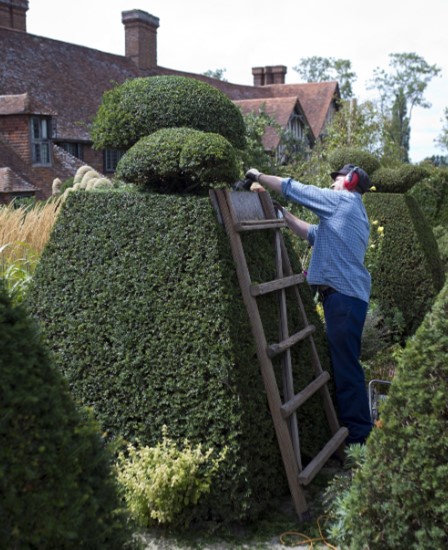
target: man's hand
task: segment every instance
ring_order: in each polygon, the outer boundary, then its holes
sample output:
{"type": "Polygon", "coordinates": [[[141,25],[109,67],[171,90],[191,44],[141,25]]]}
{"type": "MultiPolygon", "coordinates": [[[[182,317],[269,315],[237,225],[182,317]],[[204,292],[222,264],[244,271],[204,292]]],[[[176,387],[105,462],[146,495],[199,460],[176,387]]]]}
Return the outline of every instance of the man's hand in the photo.
{"type": "Polygon", "coordinates": [[[245,178],[253,182],[259,182],[259,177],[263,174],[254,168],[252,168],[248,170],[245,175],[245,178]]]}

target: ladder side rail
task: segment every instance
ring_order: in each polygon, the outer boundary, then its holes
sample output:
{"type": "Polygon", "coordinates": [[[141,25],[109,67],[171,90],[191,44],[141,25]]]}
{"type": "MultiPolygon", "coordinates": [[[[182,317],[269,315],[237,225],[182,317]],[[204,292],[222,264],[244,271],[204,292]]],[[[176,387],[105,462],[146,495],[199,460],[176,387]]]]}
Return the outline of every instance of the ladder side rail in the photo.
{"type": "Polygon", "coordinates": [[[250,290],[251,281],[240,235],[234,229],[235,214],[232,207],[228,190],[214,190],[223,220],[229,239],[244,302],[250,319],[262,376],[278,442],[289,486],[295,509],[299,517],[306,516],[308,509],[305,497],[298,477],[299,471],[287,423],[282,417],[280,412],[281,402],[276,379],[272,364],[266,353],[267,345],[261,320],[255,298],[251,297],[250,290]]]}
{"type": "MultiPolygon", "coordinates": [[[[293,398],[295,392],[292,369],[291,351],[289,348],[282,356],[283,401],[288,401],[293,398]]],[[[281,289],[278,293],[279,307],[280,312],[279,335],[282,340],[288,337],[289,334],[286,295],[285,290],[281,289]]],[[[288,418],[290,432],[298,466],[300,471],[302,471],[302,464],[300,448],[300,442],[297,416],[294,411],[288,418]]],[[[283,278],[283,263],[280,242],[281,235],[279,229],[275,233],[276,278],[283,278]]]]}

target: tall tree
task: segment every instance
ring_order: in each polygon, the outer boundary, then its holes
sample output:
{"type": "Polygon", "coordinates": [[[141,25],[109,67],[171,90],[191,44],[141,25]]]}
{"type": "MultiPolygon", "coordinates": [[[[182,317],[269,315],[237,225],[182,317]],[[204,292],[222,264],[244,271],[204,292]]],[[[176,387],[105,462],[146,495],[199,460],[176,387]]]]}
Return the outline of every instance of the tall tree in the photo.
{"type": "Polygon", "coordinates": [[[421,57],[414,53],[394,53],[389,55],[389,71],[379,68],[374,69],[374,75],[368,85],[368,89],[376,89],[380,96],[380,104],[384,115],[391,121],[390,126],[394,141],[404,147],[404,156],[408,158],[410,137],[410,126],[413,108],[417,107],[428,108],[432,105],[425,99],[424,93],[429,82],[440,73],[441,69],[435,65],[430,65],[421,57]]]}
{"type": "Polygon", "coordinates": [[[343,147],[359,148],[369,152],[382,161],[382,165],[392,167],[402,163],[402,155],[401,148],[392,140],[388,126],[389,121],[385,121],[380,109],[376,103],[372,101],[358,102],[353,99],[349,101],[342,101],[339,110],[334,114],[328,127],[324,141],[324,145],[327,152],[343,147]]]}
{"type": "Polygon", "coordinates": [[[226,81],[228,80],[224,77],[224,73],[228,70],[224,68],[219,68],[217,69],[211,70],[211,69],[204,72],[203,75],[209,77],[217,79],[222,81],[226,81]]]}
{"type": "Polygon", "coordinates": [[[436,143],[439,147],[448,151],[448,107],[446,107],[444,111],[444,118],[442,119],[443,125],[441,133],[435,140],[436,143]]]}
{"type": "Polygon", "coordinates": [[[353,97],[352,85],[356,78],[356,73],[352,72],[351,61],[342,59],[336,59],[332,57],[325,58],[318,56],[314,56],[306,58],[301,58],[298,65],[293,68],[305,82],[321,82],[333,80],[338,80],[342,99],[348,99],[353,97]]]}
{"type": "Polygon", "coordinates": [[[396,96],[392,109],[391,118],[386,125],[386,129],[388,129],[392,142],[396,144],[401,152],[401,158],[402,162],[409,163],[410,129],[410,121],[407,115],[407,105],[403,90],[400,90],[396,96]]]}

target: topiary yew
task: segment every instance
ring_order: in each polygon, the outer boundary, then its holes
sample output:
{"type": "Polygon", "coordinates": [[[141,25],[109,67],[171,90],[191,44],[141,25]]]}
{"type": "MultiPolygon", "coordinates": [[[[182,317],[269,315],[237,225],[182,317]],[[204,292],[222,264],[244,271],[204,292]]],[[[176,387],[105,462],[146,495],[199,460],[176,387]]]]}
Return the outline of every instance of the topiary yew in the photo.
{"type": "Polygon", "coordinates": [[[62,375],[51,365],[49,357],[40,340],[35,327],[22,308],[13,306],[2,284],[0,285],[0,547],[6,549],[18,548],[73,549],[85,548],[106,549],[121,549],[128,538],[122,515],[118,510],[119,502],[111,469],[111,456],[104,447],[97,426],[88,415],[76,409],[62,375]]]}
{"type": "Polygon", "coordinates": [[[241,112],[224,93],[204,82],[191,78],[175,76],[155,76],[129,80],[105,93],[93,123],[91,135],[95,148],[101,149],[107,147],[126,150],[133,145],[141,138],[149,135],[162,128],[187,127],[222,135],[236,148],[241,149],[245,147],[245,125],[241,112]]]}
{"type": "Polygon", "coordinates": [[[210,188],[218,184],[235,182],[240,174],[234,149],[230,143],[221,135],[199,131],[189,128],[165,128],[140,139],[119,161],[116,172],[116,178],[129,183],[133,183],[145,190],[155,190],[163,192],[177,192],[194,191],[198,193],[204,193],[210,188]]]}
{"type": "MultiPolygon", "coordinates": [[[[248,317],[242,301],[227,234],[216,218],[216,214],[208,197],[153,193],[110,192],[106,193],[71,193],[64,204],[51,238],[41,258],[29,296],[29,307],[39,320],[47,342],[69,382],[72,393],[80,403],[94,407],[96,417],[110,437],[121,436],[129,441],[152,447],[159,441],[163,425],[167,425],[169,437],[177,442],[187,439],[195,446],[199,444],[218,450],[228,447],[228,452],[212,482],[210,493],[204,496],[194,513],[195,519],[216,519],[228,521],[253,519],[269,507],[272,498],[288,490],[260,373],[248,317]]],[[[298,410],[302,451],[306,459],[317,454],[329,437],[321,400],[317,394],[298,410]]],[[[276,278],[271,233],[263,231],[243,235],[250,271],[254,279],[261,282],[276,278]]],[[[323,368],[330,368],[322,324],[315,310],[311,291],[306,285],[302,295],[310,322],[317,327],[315,340],[323,368]]],[[[272,293],[259,298],[267,341],[278,341],[278,302],[272,293]]],[[[306,341],[294,348],[293,359],[298,389],[307,385],[312,377],[310,347],[306,341]]],[[[292,334],[303,327],[294,294],[287,296],[290,303],[288,324],[292,334]]],[[[276,371],[281,378],[281,358],[274,359],[276,371]]],[[[296,258],[291,255],[297,273],[299,268],[296,258]]]]}
{"type": "Polygon", "coordinates": [[[331,153],[328,160],[332,171],[336,171],[346,164],[353,164],[363,169],[371,176],[380,166],[379,161],[370,153],[358,148],[350,147],[341,147],[331,153]]]}
{"type": "Polygon", "coordinates": [[[405,193],[411,189],[415,184],[423,179],[427,174],[427,170],[423,167],[405,164],[398,168],[381,168],[371,174],[371,179],[377,190],[378,191],[384,193],[405,193]]]}
{"type": "Polygon", "coordinates": [[[448,283],[440,293],[431,311],[425,318],[414,339],[410,340],[399,360],[397,371],[387,399],[382,409],[381,427],[373,431],[367,444],[366,462],[355,476],[351,490],[342,503],[346,513],[344,517],[344,529],[351,540],[343,548],[379,550],[386,548],[432,549],[448,547],[448,487],[446,482],[448,475],[448,283]]]}
{"type": "MultiPolygon", "coordinates": [[[[380,306],[381,310],[389,320],[398,313],[403,319],[402,332],[399,336],[404,338],[414,333],[429,310],[435,298],[443,287],[445,276],[436,241],[430,226],[415,200],[407,194],[367,193],[364,198],[366,209],[371,223],[376,222],[384,229],[384,235],[377,249],[369,249],[365,260],[372,277],[372,297],[380,306]]],[[[372,224],[372,237],[376,230],[372,224]]]]}

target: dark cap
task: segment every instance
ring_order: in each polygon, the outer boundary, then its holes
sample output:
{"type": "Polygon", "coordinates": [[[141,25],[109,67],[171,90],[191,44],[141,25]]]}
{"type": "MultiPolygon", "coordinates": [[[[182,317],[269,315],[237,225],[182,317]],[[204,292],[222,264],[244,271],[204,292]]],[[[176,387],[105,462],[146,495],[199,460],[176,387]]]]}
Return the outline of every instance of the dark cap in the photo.
{"type": "Polygon", "coordinates": [[[359,176],[359,181],[357,186],[363,193],[369,190],[372,186],[371,180],[366,172],[362,169],[353,164],[348,164],[343,166],[340,170],[333,172],[330,175],[333,180],[339,175],[345,175],[349,174],[352,170],[356,170],[359,176]]]}

